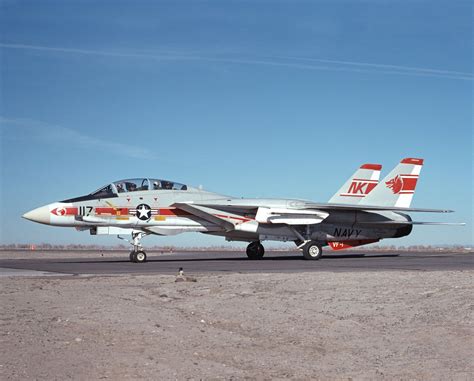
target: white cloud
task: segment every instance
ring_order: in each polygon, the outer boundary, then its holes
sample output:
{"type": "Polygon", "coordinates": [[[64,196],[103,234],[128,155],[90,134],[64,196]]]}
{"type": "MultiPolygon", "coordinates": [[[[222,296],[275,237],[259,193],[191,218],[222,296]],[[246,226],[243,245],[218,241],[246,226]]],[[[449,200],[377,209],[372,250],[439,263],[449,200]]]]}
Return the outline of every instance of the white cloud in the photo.
{"type": "Polygon", "coordinates": [[[175,51],[158,51],[151,53],[118,52],[108,51],[58,47],[39,46],[35,45],[2,43],[0,41],[0,48],[28,50],[56,53],[75,54],[129,58],[146,59],[151,59],[161,61],[201,61],[206,62],[251,65],[283,67],[305,70],[318,70],[373,73],[410,76],[444,78],[448,79],[473,81],[474,76],[470,73],[448,70],[375,63],[359,62],[348,60],[337,60],[317,58],[311,58],[284,56],[269,56],[265,57],[251,56],[247,58],[241,54],[235,57],[229,56],[225,57],[221,56],[191,53],[184,53],[180,54],[175,51]]]}
{"type": "Polygon", "coordinates": [[[125,156],[136,159],[149,159],[156,158],[155,154],[145,147],[141,147],[125,143],[102,139],[84,134],[76,130],[25,118],[7,118],[0,115],[0,125],[3,131],[2,133],[4,138],[9,137],[41,140],[50,144],[65,144],[75,146],[83,149],[105,152],[121,156],[125,156]]]}

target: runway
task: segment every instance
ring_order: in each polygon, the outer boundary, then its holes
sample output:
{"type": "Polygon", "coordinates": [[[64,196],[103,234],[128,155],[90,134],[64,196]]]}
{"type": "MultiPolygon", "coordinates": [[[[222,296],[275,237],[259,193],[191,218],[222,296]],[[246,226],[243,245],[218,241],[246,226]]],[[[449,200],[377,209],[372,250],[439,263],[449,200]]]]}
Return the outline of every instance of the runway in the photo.
{"type": "Polygon", "coordinates": [[[474,270],[474,253],[418,252],[404,252],[398,253],[373,252],[350,254],[328,254],[318,261],[310,261],[304,260],[299,252],[268,252],[262,260],[249,260],[242,251],[228,252],[187,252],[170,254],[148,253],[148,263],[140,264],[130,263],[128,259],[128,253],[123,252],[123,259],[120,252],[106,253],[101,257],[98,252],[96,257],[81,258],[80,252],[68,253],[67,259],[61,251],[53,258],[42,258],[14,259],[14,254],[8,259],[0,259],[0,275],[7,276],[13,276],[17,273],[22,274],[52,275],[57,274],[82,275],[141,274],[176,274],[179,268],[183,267],[186,274],[211,273],[242,273],[269,272],[290,273],[327,271],[340,272],[380,271],[394,270],[417,271],[439,271],[474,270]]]}

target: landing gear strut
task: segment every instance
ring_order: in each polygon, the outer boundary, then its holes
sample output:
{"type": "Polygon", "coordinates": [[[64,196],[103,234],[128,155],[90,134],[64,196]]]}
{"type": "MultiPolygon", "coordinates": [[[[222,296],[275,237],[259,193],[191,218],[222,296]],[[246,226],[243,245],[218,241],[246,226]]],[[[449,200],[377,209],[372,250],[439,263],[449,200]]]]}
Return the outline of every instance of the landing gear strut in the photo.
{"type": "Polygon", "coordinates": [[[252,260],[261,259],[263,258],[265,251],[264,246],[259,242],[261,241],[254,241],[249,244],[246,251],[248,258],[252,260]]]}
{"type": "Polygon", "coordinates": [[[133,250],[131,251],[129,256],[130,262],[137,263],[143,263],[147,261],[147,256],[141,245],[141,240],[145,235],[146,237],[146,233],[140,232],[132,232],[132,241],[129,241],[122,237],[118,236],[119,239],[122,239],[127,241],[133,246],[133,250]]]}
{"type": "Polygon", "coordinates": [[[322,256],[322,246],[320,242],[314,241],[308,239],[311,235],[310,225],[306,225],[306,237],[302,235],[302,233],[297,230],[293,228],[293,230],[298,239],[294,241],[298,249],[302,249],[304,258],[307,260],[319,260],[322,256]]]}

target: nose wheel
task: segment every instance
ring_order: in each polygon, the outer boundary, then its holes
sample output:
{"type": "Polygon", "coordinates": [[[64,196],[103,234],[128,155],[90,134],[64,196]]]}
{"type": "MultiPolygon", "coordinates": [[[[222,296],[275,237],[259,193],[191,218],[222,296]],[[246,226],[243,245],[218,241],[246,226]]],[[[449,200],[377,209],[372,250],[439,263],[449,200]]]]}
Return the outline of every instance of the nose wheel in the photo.
{"type": "Polygon", "coordinates": [[[249,259],[253,260],[262,259],[263,257],[265,252],[264,247],[260,242],[261,241],[254,241],[248,245],[246,252],[249,259]]]}
{"type": "Polygon", "coordinates": [[[147,258],[147,257],[146,253],[142,250],[140,250],[136,252],[134,251],[132,251],[129,256],[131,262],[136,263],[142,263],[146,262],[147,258]]]}

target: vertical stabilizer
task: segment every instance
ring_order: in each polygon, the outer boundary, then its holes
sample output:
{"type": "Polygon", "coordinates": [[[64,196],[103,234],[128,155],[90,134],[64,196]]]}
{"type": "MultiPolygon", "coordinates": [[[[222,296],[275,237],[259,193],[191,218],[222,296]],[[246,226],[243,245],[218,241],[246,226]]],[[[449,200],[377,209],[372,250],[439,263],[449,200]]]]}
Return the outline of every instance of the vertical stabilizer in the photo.
{"type": "Polygon", "coordinates": [[[357,204],[361,202],[367,194],[369,194],[376,186],[380,177],[380,173],[382,166],[379,164],[363,164],[347,181],[332,197],[329,201],[329,203],[345,204],[357,204]]]}
{"type": "Polygon", "coordinates": [[[377,185],[370,194],[361,201],[361,205],[398,207],[409,208],[412,200],[423,163],[423,159],[413,158],[405,158],[377,185]]]}

